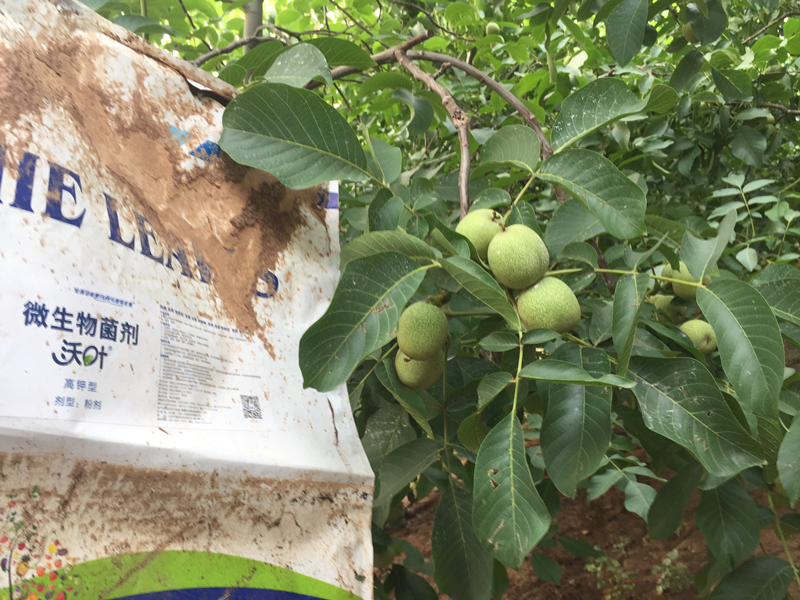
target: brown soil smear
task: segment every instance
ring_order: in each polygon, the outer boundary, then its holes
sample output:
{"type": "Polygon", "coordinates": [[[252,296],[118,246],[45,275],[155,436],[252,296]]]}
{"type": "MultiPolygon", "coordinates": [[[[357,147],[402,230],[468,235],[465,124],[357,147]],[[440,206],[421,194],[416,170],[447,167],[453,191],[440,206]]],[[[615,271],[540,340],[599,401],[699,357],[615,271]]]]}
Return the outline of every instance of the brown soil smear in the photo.
{"type": "MultiPolygon", "coordinates": [[[[280,264],[297,228],[308,226],[310,216],[324,223],[324,209],[317,207],[316,189],[288,191],[269,174],[237,165],[226,156],[188,171],[180,166],[189,158],[169,133],[169,115],[201,115],[212,125],[214,101],[192,97],[179,75],[151,59],[136,55],[127,48],[119,47],[120,54],[132,55],[137,85],[130,101],[123,101],[110,87],[104,87],[103,75],[93,73],[94,57],[100,52],[109,52],[91,35],[78,35],[61,39],[49,38],[44,49],[42,33],[34,40],[24,35],[11,50],[0,49],[3,68],[0,72],[0,143],[4,143],[3,129],[10,129],[18,141],[13,149],[7,149],[6,166],[14,170],[31,136],[24,124],[41,122],[40,111],[61,112],[65,121],[71,121],[89,158],[66,166],[80,175],[94,171],[113,180],[119,190],[125,190],[120,205],[129,204],[149,221],[167,262],[174,248],[183,247],[191,257],[190,247],[212,271],[212,284],[226,314],[244,334],[258,334],[271,352],[254,310],[254,290],[259,277],[280,264]],[[186,93],[166,94],[157,98],[148,94],[147,73],[158,72],[181,83],[186,93]]],[[[85,189],[94,202],[104,202],[100,190],[85,189]]],[[[119,215],[130,225],[133,215],[123,209],[119,215]]],[[[193,142],[202,131],[189,132],[193,142]]]]}

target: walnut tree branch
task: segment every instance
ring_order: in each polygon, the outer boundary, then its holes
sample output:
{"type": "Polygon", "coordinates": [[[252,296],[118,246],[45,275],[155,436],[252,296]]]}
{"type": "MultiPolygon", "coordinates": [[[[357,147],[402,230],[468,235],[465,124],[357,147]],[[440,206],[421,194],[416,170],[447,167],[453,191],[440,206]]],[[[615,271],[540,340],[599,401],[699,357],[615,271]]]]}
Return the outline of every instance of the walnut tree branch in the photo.
{"type": "Polygon", "coordinates": [[[412,75],[421,82],[425,83],[430,90],[440,96],[443,105],[448,112],[458,135],[461,151],[459,177],[460,207],[461,219],[467,214],[469,207],[469,198],[468,189],[470,162],[470,148],[468,134],[468,117],[458,106],[450,91],[441,84],[430,74],[425,72],[412,62],[403,50],[395,50],[395,56],[398,62],[412,75]]]}
{"type": "Polygon", "coordinates": [[[780,23],[788,17],[800,14],[800,11],[786,11],[780,16],[757,31],[743,40],[741,44],[747,44],[754,39],[775,25],[780,23]]]}
{"type": "Polygon", "coordinates": [[[242,38],[231,43],[226,46],[211,51],[189,62],[195,66],[199,66],[208,61],[220,55],[225,54],[251,43],[255,45],[274,40],[276,38],[266,37],[252,36],[250,37],[242,38]]]}
{"type": "MultiPolygon", "coordinates": [[[[428,30],[398,45],[375,54],[371,58],[379,65],[396,62],[395,52],[399,50],[405,52],[410,48],[425,41],[433,36],[433,31],[428,30]]],[[[331,76],[333,81],[352,74],[359,73],[363,70],[354,67],[346,66],[342,66],[331,69],[331,76]]],[[[318,81],[312,81],[305,85],[306,89],[313,89],[324,84],[318,81]]]]}

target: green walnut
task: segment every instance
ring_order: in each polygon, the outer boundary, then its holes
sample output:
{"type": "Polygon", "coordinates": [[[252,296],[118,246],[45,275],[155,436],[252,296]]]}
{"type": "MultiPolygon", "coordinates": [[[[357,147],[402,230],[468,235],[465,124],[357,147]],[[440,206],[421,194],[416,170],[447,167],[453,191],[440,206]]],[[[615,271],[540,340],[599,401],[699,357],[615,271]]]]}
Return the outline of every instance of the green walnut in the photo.
{"type": "Polygon", "coordinates": [[[402,384],[411,389],[417,391],[425,389],[434,383],[439,377],[443,371],[445,359],[444,351],[440,350],[433,358],[421,361],[414,360],[403,353],[402,350],[398,350],[395,361],[395,368],[398,378],[402,384]]]}
{"type": "Polygon", "coordinates": [[[494,22],[490,22],[486,25],[485,32],[487,36],[494,35],[499,35],[501,30],[498,24],[494,22]]]}
{"type": "Polygon", "coordinates": [[[400,348],[404,354],[416,360],[426,360],[435,356],[441,349],[447,340],[448,334],[448,321],[446,316],[440,308],[424,302],[417,302],[407,307],[400,316],[398,327],[397,341],[400,348]]]}
{"type": "Polygon", "coordinates": [[[546,246],[539,235],[529,227],[521,224],[516,224],[508,227],[492,239],[488,249],[488,263],[497,281],[511,289],[520,290],[530,287],[540,280],[547,271],[549,264],[549,253],[546,246]]]}
{"type": "Polygon", "coordinates": [[[522,292],[517,300],[517,305],[520,316],[527,329],[549,329],[561,333],[569,332],[577,326],[581,318],[580,306],[576,297],[568,285],[554,277],[545,277],[534,286],[522,292]]]}
{"type": "Polygon", "coordinates": [[[699,40],[694,33],[692,27],[690,23],[685,23],[682,27],[682,34],[685,40],[691,44],[695,44],[699,43],[699,40]]]}
{"type": "Polygon", "coordinates": [[[657,295],[651,296],[650,300],[654,305],[666,315],[656,315],[659,322],[665,323],[669,321],[678,325],[682,323],[686,320],[687,309],[686,305],[673,304],[674,295],[657,295]]]}
{"type": "Polygon", "coordinates": [[[456,227],[456,232],[464,236],[472,243],[476,250],[478,255],[483,261],[487,261],[487,253],[489,245],[493,238],[502,231],[501,221],[502,217],[499,213],[491,209],[478,209],[469,213],[460,221],[456,227]]]}
{"type": "MultiPolygon", "coordinates": [[[[697,283],[697,281],[690,273],[685,264],[681,261],[679,271],[675,271],[669,264],[665,264],[661,274],[665,277],[682,281],[686,281],[692,283],[697,283]]],[[[693,285],[682,284],[672,282],[672,288],[676,295],[685,300],[694,300],[696,297],[697,287],[693,285]]],[[[702,282],[707,286],[710,282],[710,278],[707,274],[702,282]]]]}
{"type": "Polygon", "coordinates": [[[716,335],[711,325],[704,321],[695,318],[684,323],[680,328],[692,341],[696,348],[703,354],[708,354],[717,349],[717,340],[716,335]]]}

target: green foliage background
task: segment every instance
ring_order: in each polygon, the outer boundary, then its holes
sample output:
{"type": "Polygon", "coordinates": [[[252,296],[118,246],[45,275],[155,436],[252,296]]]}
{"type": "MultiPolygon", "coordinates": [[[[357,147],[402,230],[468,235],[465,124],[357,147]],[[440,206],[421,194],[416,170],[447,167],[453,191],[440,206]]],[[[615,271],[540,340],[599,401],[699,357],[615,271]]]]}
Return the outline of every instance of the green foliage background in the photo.
{"type": "Polygon", "coordinates": [[[328,391],[346,382],[364,448],[377,477],[373,537],[377,558],[407,553],[375,582],[375,598],[436,598],[435,592],[418,574],[432,575],[440,590],[458,600],[499,598],[508,582],[502,564],[516,569],[528,556],[538,577],[560,583],[560,566],[532,548],[559,545],[581,557],[598,552],[554,530],[559,493],[572,497],[581,486],[593,500],[615,486],[625,492],[625,507],[647,521],[653,539],[667,538],[679,527],[690,495],[699,487],[701,500],[694,517],[709,546],[709,562],[694,576],[698,592],[718,599],[785,598],[797,570],[790,556],[756,556],[761,528],[772,527],[781,540],[800,531],[795,513],[775,514],[800,499],[800,375],[785,367],[784,342],[800,348],[800,232],[797,228],[800,41],[800,10],[779,0],[594,0],[431,2],[391,0],[281,0],[265,5],[267,19],[254,48],[243,54],[243,1],[90,0],[98,12],[242,89],[226,109],[221,147],[237,161],[273,172],[286,186],[300,188],[331,179],[346,180],[341,197],[342,280],[327,314],[304,335],[299,354],[306,385],[328,391]],[[406,55],[444,87],[468,120],[470,206],[500,210],[508,224],[524,223],[541,234],[551,254],[551,274],[565,280],[581,301],[582,321],[571,334],[524,329],[516,315],[514,295],[497,283],[467,240],[453,230],[460,217],[458,172],[462,157],[455,127],[439,95],[397,63],[392,48],[428,31],[406,55]],[[446,375],[422,393],[400,385],[393,367],[397,319],[408,302],[429,298],[451,317],[446,375]],[[719,349],[706,356],[647,299],[673,283],[661,271],[682,261],[698,282],[696,299],[685,301],[687,313],[711,323],[719,349]],[[397,516],[402,499],[420,500],[437,487],[441,493],[431,540],[434,562],[425,562],[417,549],[386,534],[381,526],[397,516]],[[770,506],[757,506],[749,491],[765,489],[770,506]],[[500,34],[486,35],[488,22],[497,23],[500,34]],[[668,479],[658,492],[646,482],[668,479]],[[633,452],[638,446],[647,451],[644,463],[633,452]]]}

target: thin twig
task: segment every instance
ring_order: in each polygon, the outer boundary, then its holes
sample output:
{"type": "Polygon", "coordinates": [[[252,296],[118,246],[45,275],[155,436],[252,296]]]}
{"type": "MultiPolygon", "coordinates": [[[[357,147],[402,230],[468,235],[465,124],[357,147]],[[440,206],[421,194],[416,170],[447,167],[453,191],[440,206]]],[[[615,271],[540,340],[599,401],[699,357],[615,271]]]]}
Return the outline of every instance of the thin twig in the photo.
{"type": "MultiPolygon", "coordinates": [[[[593,239],[588,242],[595,249],[600,269],[608,270],[608,265],[606,260],[596,241],[593,239]]],[[[602,277],[607,287],[613,296],[615,291],[616,283],[611,273],[600,271],[602,277]]]]}
{"type": "Polygon", "coordinates": [[[373,33],[359,22],[349,13],[343,8],[333,0],[328,1],[347,17],[359,28],[372,38],[373,33]]]}
{"type": "Polygon", "coordinates": [[[427,16],[434,26],[443,31],[457,38],[467,42],[475,42],[475,39],[464,37],[445,27],[437,23],[433,15],[429,12],[418,5],[413,3],[400,0],[389,0],[390,3],[397,5],[401,5],[415,9],[427,16]]]}
{"type": "Polygon", "coordinates": [[[547,158],[553,154],[552,147],[542,131],[541,125],[536,117],[527,107],[524,103],[501,84],[470,64],[455,58],[437,53],[425,51],[413,51],[407,53],[408,57],[415,60],[425,60],[438,63],[449,62],[451,66],[463,71],[491,89],[518,111],[522,119],[532,128],[539,138],[541,144],[543,159],[547,158]]]}
{"type": "Polygon", "coordinates": [[[254,43],[257,45],[266,42],[275,40],[275,38],[267,37],[251,36],[253,37],[242,38],[231,43],[224,47],[216,49],[202,55],[190,63],[195,66],[199,66],[208,61],[220,55],[228,53],[250,43],[254,43]]]}
{"type": "MultiPolygon", "coordinates": [[[[289,45],[291,42],[289,36],[295,37],[298,41],[302,41],[301,37],[302,33],[295,33],[276,26],[270,23],[264,23],[255,31],[258,33],[266,28],[273,33],[284,45],[289,45]]],[[[317,33],[316,31],[311,33],[317,33]]]]}
{"type": "Polygon", "coordinates": [[[763,103],[759,106],[764,107],[772,108],[780,111],[787,115],[800,115],[800,110],[790,109],[782,105],[775,103],[763,103]]]}
{"type": "Polygon", "coordinates": [[[742,43],[747,44],[754,39],[775,25],[781,22],[788,17],[800,14],[800,11],[787,11],[776,19],[766,25],[753,34],[744,39],[742,43]]]}
{"type": "Polygon", "coordinates": [[[452,122],[458,134],[461,152],[459,178],[460,206],[461,218],[465,217],[469,209],[469,195],[468,191],[470,160],[470,149],[468,133],[468,117],[458,106],[450,91],[441,84],[430,74],[425,72],[412,62],[402,50],[396,50],[395,55],[398,62],[419,81],[425,83],[430,90],[440,96],[443,105],[449,114],[452,122]]]}
{"type": "Polygon", "coordinates": [[[449,69],[451,65],[450,64],[446,62],[441,65],[437,71],[433,76],[433,77],[436,81],[440,77],[449,69]]]}
{"type": "Polygon", "coordinates": [[[187,17],[192,28],[196,30],[197,28],[194,23],[192,18],[189,13],[185,5],[183,0],[178,0],[181,7],[184,13],[187,17]]]}
{"type": "MultiPolygon", "coordinates": [[[[471,76],[491,89],[518,111],[524,122],[533,129],[540,141],[543,161],[553,154],[552,146],[544,134],[541,125],[536,117],[523,102],[501,84],[478,69],[467,63],[458,59],[437,53],[424,51],[412,51],[407,53],[409,58],[440,63],[447,63],[471,76]]],[[[560,187],[554,185],[554,190],[559,203],[563,204],[567,199],[566,195],[560,187]]]]}
{"type": "MultiPolygon", "coordinates": [[[[191,16],[185,5],[183,0],[178,0],[181,7],[184,13],[188,19],[191,26],[193,30],[197,30],[197,28],[193,21],[191,16]]],[[[202,39],[201,38],[201,42],[207,47],[209,51],[213,50],[206,40],[202,39]]]]}
{"type": "Polygon", "coordinates": [[[352,108],[349,102],[339,87],[339,86],[334,83],[333,84],[334,87],[342,98],[342,99],[349,109],[351,109],[352,108]]]}
{"type": "MultiPolygon", "coordinates": [[[[398,50],[405,52],[410,48],[423,42],[433,36],[433,32],[428,30],[398,45],[375,54],[371,57],[376,64],[381,65],[397,61],[394,53],[398,50]]],[[[362,72],[362,69],[348,66],[342,66],[331,69],[331,76],[333,80],[337,80],[349,75],[362,72]]],[[[313,89],[324,84],[318,81],[312,81],[305,85],[306,89],[313,89]]]]}

